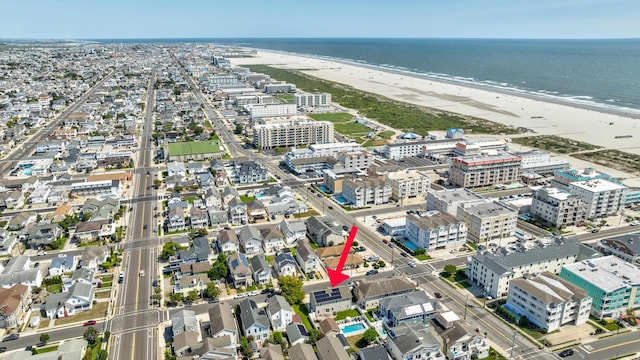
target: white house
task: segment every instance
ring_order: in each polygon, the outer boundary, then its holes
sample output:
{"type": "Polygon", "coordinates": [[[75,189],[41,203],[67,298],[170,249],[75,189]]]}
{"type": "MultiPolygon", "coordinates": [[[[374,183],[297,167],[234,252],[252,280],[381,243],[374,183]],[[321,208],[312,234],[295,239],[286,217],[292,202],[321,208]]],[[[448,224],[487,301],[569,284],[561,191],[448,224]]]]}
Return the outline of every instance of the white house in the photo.
{"type": "Polygon", "coordinates": [[[285,298],[279,295],[276,295],[269,300],[266,309],[267,315],[274,331],[280,331],[285,330],[286,326],[293,321],[293,311],[289,303],[285,299],[285,298]]]}

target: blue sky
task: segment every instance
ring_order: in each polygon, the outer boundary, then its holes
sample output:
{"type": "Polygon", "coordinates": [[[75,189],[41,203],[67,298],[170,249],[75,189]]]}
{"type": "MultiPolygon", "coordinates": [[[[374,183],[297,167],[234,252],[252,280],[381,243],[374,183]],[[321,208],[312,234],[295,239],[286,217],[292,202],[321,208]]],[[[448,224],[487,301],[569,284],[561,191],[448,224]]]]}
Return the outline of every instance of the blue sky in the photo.
{"type": "Polygon", "coordinates": [[[13,0],[2,2],[2,20],[0,24],[0,38],[77,39],[107,38],[262,37],[379,37],[552,38],[640,38],[640,0],[387,0],[319,0],[313,1],[265,0],[127,0],[13,0]]]}

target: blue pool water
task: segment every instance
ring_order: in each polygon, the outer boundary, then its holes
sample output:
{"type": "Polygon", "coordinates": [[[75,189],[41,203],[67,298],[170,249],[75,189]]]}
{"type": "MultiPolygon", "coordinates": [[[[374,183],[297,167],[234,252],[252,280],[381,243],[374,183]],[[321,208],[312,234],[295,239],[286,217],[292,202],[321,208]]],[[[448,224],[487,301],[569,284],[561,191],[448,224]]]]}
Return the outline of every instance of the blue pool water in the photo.
{"type": "Polygon", "coordinates": [[[327,186],[321,185],[316,185],[316,187],[320,190],[325,193],[329,193],[330,191],[331,190],[326,187],[327,186]]]}
{"type": "Polygon", "coordinates": [[[341,196],[335,196],[333,197],[339,204],[344,205],[349,204],[349,201],[343,197],[341,196]]]}
{"type": "Polygon", "coordinates": [[[354,323],[356,324],[351,324],[347,326],[341,328],[343,333],[346,335],[347,334],[365,329],[365,325],[361,323],[354,323]]]}
{"type": "Polygon", "coordinates": [[[255,195],[256,199],[259,199],[263,197],[264,195],[262,193],[258,193],[256,194],[255,195]]]}
{"type": "Polygon", "coordinates": [[[408,240],[404,240],[403,243],[406,247],[412,251],[414,251],[418,249],[418,247],[410,241],[408,240]]]}
{"type": "Polygon", "coordinates": [[[24,175],[29,176],[31,175],[32,171],[29,169],[28,169],[24,171],[24,175]]]}

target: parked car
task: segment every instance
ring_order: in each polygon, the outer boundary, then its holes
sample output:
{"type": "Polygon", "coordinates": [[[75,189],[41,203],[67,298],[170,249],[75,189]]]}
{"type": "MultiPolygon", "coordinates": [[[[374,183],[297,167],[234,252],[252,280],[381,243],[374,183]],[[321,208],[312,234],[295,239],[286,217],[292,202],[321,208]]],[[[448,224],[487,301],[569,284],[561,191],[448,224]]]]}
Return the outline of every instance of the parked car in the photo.
{"type": "Polygon", "coordinates": [[[344,231],[349,231],[349,226],[345,225],[342,227],[344,231]]]}
{"type": "Polygon", "coordinates": [[[19,339],[19,334],[12,334],[2,339],[4,340],[1,341],[5,342],[19,339]]]}
{"type": "Polygon", "coordinates": [[[566,349],[559,353],[559,356],[564,358],[565,357],[572,356],[574,353],[572,349],[566,349]]]}
{"type": "Polygon", "coordinates": [[[438,299],[442,298],[442,295],[438,292],[434,292],[434,296],[438,299]]]}
{"type": "Polygon", "coordinates": [[[385,239],[383,240],[382,240],[384,244],[389,244],[389,241],[385,239]]]}
{"type": "Polygon", "coordinates": [[[7,347],[0,347],[0,353],[3,353],[7,351],[7,347]]]}
{"type": "Polygon", "coordinates": [[[373,275],[378,274],[378,270],[374,269],[367,271],[366,275],[373,275]]]}
{"type": "Polygon", "coordinates": [[[329,211],[330,210],[333,210],[333,206],[328,206],[329,211]]]}
{"type": "Polygon", "coordinates": [[[400,255],[404,257],[408,257],[408,254],[405,252],[401,252],[400,255]]]}
{"type": "Polygon", "coordinates": [[[601,230],[598,228],[594,229],[590,232],[593,233],[597,233],[601,230]]]}
{"type": "Polygon", "coordinates": [[[314,279],[315,277],[316,276],[312,273],[308,273],[308,277],[311,279],[314,279]]]}
{"type": "Polygon", "coordinates": [[[86,321],[83,325],[83,326],[87,326],[96,325],[97,321],[96,323],[96,320],[88,320],[90,321],[86,321]]]}

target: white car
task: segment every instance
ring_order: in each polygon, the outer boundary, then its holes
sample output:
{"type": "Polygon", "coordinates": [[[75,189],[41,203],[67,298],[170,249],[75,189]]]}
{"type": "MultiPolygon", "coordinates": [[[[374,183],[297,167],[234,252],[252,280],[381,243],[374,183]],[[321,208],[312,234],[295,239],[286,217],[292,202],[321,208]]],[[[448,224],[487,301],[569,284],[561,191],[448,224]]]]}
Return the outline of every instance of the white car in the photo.
{"type": "Polygon", "coordinates": [[[37,253],[37,256],[43,256],[48,254],[44,251],[41,251],[37,253]]]}
{"type": "Polygon", "coordinates": [[[416,263],[414,262],[410,262],[407,264],[411,267],[416,267],[416,263]]]}
{"type": "Polygon", "coordinates": [[[141,276],[139,277],[144,277],[145,273],[145,271],[143,270],[141,270],[139,275],[141,276]]]}

